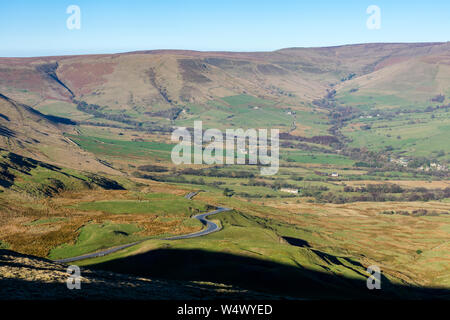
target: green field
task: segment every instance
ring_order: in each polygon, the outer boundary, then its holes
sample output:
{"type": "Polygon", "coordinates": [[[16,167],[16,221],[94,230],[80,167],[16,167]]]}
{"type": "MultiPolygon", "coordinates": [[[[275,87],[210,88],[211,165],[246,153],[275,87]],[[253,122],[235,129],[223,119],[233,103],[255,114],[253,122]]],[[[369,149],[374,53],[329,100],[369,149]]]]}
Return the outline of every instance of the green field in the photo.
{"type": "Polygon", "coordinates": [[[149,157],[167,160],[170,160],[170,155],[173,145],[169,144],[146,141],[131,141],[112,139],[98,137],[67,135],[82,148],[92,153],[116,157],[149,157]]]}
{"type": "Polygon", "coordinates": [[[382,151],[388,147],[392,147],[394,151],[400,152],[404,155],[416,157],[433,157],[442,160],[446,160],[450,159],[447,148],[450,143],[450,117],[447,112],[438,113],[432,118],[429,113],[424,113],[401,115],[392,120],[374,119],[355,120],[351,123],[359,122],[371,126],[371,129],[353,129],[350,124],[343,128],[342,133],[352,139],[351,146],[360,148],[364,147],[370,150],[382,151]],[[443,151],[445,152],[438,156],[443,151]]]}
{"type": "Polygon", "coordinates": [[[246,95],[239,95],[237,96],[226,97],[218,101],[214,100],[209,102],[205,105],[201,106],[197,105],[188,105],[189,112],[175,121],[176,125],[180,126],[193,127],[194,121],[202,120],[204,128],[218,128],[220,129],[233,127],[236,128],[259,128],[290,127],[293,120],[292,116],[287,114],[286,110],[275,107],[272,101],[262,99],[246,95]]]}
{"type": "Polygon", "coordinates": [[[351,94],[346,92],[337,95],[337,101],[344,105],[356,107],[363,111],[367,111],[373,109],[390,109],[400,107],[411,107],[414,103],[414,102],[399,97],[395,95],[384,95],[377,93],[351,94]]]}
{"type": "Polygon", "coordinates": [[[304,163],[320,164],[324,164],[340,166],[349,166],[353,165],[354,161],[346,157],[334,154],[309,153],[302,151],[293,151],[287,150],[284,152],[282,152],[282,159],[293,162],[304,163]]]}
{"type": "Polygon", "coordinates": [[[206,205],[200,202],[195,201],[191,201],[182,197],[172,196],[168,195],[166,199],[160,199],[144,200],[140,201],[132,200],[103,201],[85,202],[81,202],[75,206],[75,208],[86,211],[101,211],[113,214],[146,214],[169,215],[181,215],[189,217],[191,215],[195,212],[201,212],[206,211],[206,205]]]}
{"type": "Polygon", "coordinates": [[[71,119],[75,121],[83,121],[88,120],[92,118],[92,116],[81,111],[77,110],[75,105],[70,103],[62,102],[47,102],[49,103],[44,103],[37,106],[37,110],[44,114],[57,116],[71,119]]]}
{"type": "Polygon", "coordinates": [[[142,229],[140,227],[134,224],[116,224],[106,221],[101,224],[89,224],[83,227],[75,244],[64,244],[52,250],[49,256],[52,259],[59,259],[78,256],[84,254],[94,252],[99,250],[133,242],[142,239],[143,237],[136,234],[142,229]]]}

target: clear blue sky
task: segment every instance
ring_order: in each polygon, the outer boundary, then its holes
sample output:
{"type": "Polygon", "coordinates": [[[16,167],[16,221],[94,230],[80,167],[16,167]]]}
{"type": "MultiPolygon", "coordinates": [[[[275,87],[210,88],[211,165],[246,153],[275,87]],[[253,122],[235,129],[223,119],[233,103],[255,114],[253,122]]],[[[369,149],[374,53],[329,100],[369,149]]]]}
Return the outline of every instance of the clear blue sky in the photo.
{"type": "Polygon", "coordinates": [[[174,49],[252,51],[274,50],[287,47],[328,46],[346,44],[374,42],[407,42],[450,41],[450,0],[409,1],[397,0],[356,0],[352,1],[314,0],[305,1],[299,0],[254,1],[236,0],[146,0],[138,1],[90,0],[52,1],[0,0],[0,56],[27,56],[118,52],[153,49],[174,49]],[[369,30],[366,26],[367,15],[366,8],[372,4],[381,7],[381,30],[369,30]],[[69,16],[66,12],[67,7],[72,4],[81,7],[81,30],[68,30],[65,22],[69,16]]]}

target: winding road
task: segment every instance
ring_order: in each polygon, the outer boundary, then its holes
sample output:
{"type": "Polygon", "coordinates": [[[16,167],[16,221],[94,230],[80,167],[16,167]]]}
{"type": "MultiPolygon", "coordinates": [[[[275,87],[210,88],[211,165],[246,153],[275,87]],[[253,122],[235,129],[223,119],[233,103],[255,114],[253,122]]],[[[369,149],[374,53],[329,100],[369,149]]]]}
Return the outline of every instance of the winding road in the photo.
{"type": "Polygon", "coordinates": [[[206,228],[198,232],[190,234],[171,237],[162,240],[174,240],[185,239],[203,236],[220,230],[221,228],[215,223],[206,219],[205,218],[210,215],[216,214],[222,212],[229,211],[232,209],[221,207],[219,207],[219,208],[213,211],[193,216],[193,218],[194,218],[200,221],[206,228]]]}
{"type": "MultiPolygon", "coordinates": [[[[222,212],[230,211],[231,209],[222,207],[218,207],[216,210],[201,214],[196,215],[192,217],[200,221],[206,228],[198,232],[161,239],[162,240],[177,240],[193,238],[203,236],[220,230],[221,228],[215,223],[206,219],[208,216],[222,212]]],[[[139,244],[149,239],[145,239],[139,241],[111,248],[96,252],[75,257],[56,260],[53,262],[62,263],[68,263],[82,260],[90,258],[94,258],[104,256],[127,248],[139,244]]],[[[199,192],[191,192],[184,196],[187,199],[191,200],[199,192]]]]}

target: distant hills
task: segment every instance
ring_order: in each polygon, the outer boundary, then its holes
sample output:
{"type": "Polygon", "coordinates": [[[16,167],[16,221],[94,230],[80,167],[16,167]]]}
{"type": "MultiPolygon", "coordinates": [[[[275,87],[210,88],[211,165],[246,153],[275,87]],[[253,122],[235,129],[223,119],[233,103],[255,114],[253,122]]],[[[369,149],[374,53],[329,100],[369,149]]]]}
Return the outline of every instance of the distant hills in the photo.
{"type": "Polygon", "coordinates": [[[151,111],[149,105],[153,108],[165,108],[193,103],[204,103],[219,97],[246,94],[269,99],[277,99],[287,103],[309,102],[325,95],[328,88],[333,85],[339,92],[357,88],[356,96],[371,93],[387,95],[396,95],[412,102],[425,102],[432,96],[449,90],[450,43],[407,43],[403,44],[366,44],[319,48],[291,48],[270,52],[207,52],[167,50],[145,51],[117,54],[28,58],[0,58],[0,92],[21,102],[39,106],[49,100],[54,100],[70,102],[72,98],[104,106],[114,110],[134,110],[138,112],[151,111]]]}
{"type": "MultiPolygon", "coordinates": [[[[83,168],[112,173],[112,169],[98,162],[63,135],[77,130],[70,123],[149,131],[158,130],[169,133],[174,126],[192,126],[194,120],[206,120],[206,127],[277,127],[286,132],[303,137],[335,135],[340,129],[354,141],[353,145],[362,146],[354,129],[369,128],[366,124],[355,123],[346,128],[339,128],[346,125],[335,118],[344,119],[350,113],[355,117],[375,116],[381,110],[394,110],[398,114],[406,110],[424,110],[428,107],[437,108],[450,105],[450,42],[444,43],[390,43],[364,44],[317,48],[288,48],[270,52],[204,52],[181,50],[163,50],[143,51],[114,54],[24,58],[0,58],[0,101],[1,105],[0,128],[0,147],[44,161],[57,162],[76,169],[83,168]],[[63,158],[69,149],[71,157],[63,158]]],[[[446,122],[435,122],[444,133],[447,129],[446,122]]],[[[367,131],[363,134],[376,140],[376,131],[367,131]]],[[[381,147],[372,143],[374,150],[381,147]]],[[[408,152],[414,153],[413,144],[408,152]]],[[[391,147],[395,142],[386,142],[391,147]]],[[[385,118],[393,115],[383,114],[385,118]]]]}

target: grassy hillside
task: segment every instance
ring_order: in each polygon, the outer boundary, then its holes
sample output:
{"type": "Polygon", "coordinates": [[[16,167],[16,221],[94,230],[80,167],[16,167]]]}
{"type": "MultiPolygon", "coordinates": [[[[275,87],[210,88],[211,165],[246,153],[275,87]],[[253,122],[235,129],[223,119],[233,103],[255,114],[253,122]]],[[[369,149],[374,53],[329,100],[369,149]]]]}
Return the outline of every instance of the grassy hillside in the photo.
{"type": "Polygon", "coordinates": [[[354,103],[364,101],[364,97],[372,96],[374,100],[372,106],[386,108],[415,106],[426,105],[430,103],[432,98],[440,94],[448,96],[450,84],[450,56],[448,51],[437,54],[432,54],[425,56],[410,58],[399,59],[371,73],[344,82],[338,86],[338,91],[344,93],[352,89],[358,89],[353,94],[345,96],[343,101],[354,103]]]}
{"type": "Polygon", "coordinates": [[[95,172],[103,172],[109,174],[118,172],[98,162],[92,155],[82,151],[72,142],[64,136],[64,132],[72,133],[76,133],[75,122],[69,119],[58,117],[51,115],[45,115],[26,105],[23,105],[7,97],[0,94],[0,148],[25,156],[75,169],[88,170],[95,172]]]}
{"type": "MultiPolygon", "coordinates": [[[[245,210],[252,213],[233,212],[223,213],[211,218],[221,222],[224,231],[188,241],[165,241],[151,240],[109,256],[82,261],[78,264],[101,270],[108,270],[138,275],[154,275],[162,278],[193,279],[200,281],[212,281],[219,280],[230,285],[276,294],[282,294],[302,298],[337,298],[363,297],[368,298],[378,297],[365,289],[366,272],[364,265],[370,263],[365,255],[353,254],[351,250],[340,251],[330,247],[330,239],[319,234],[328,227],[318,225],[308,226],[295,222],[298,218],[279,212],[268,214],[267,210],[257,206],[252,208],[247,205],[245,210]],[[290,221],[283,221],[282,215],[290,221]],[[317,249],[318,245],[325,249],[317,249]]],[[[445,294],[445,290],[428,291],[403,287],[405,276],[391,271],[384,273],[383,283],[384,297],[413,297],[445,294]]],[[[439,283],[446,278],[444,270],[434,263],[437,272],[443,276],[439,283]]]]}
{"type": "Polygon", "coordinates": [[[26,193],[32,196],[41,197],[54,195],[66,191],[76,191],[97,188],[101,188],[113,190],[124,190],[120,183],[106,177],[86,172],[81,172],[74,170],[60,167],[25,157],[0,149],[0,185],[3,190],[8,189],[13,191],[26,193]]]}
{"type": "Polygon", "coordinates": [[[138,245],[102,257],[78,262],[83,266],[144,276],[215,284],[295,298],[374,298],[380,296],[366,289],[367,266],[375,264],[383,270],[383,293],[389,298],[447,298],[450,284],[448,259],[450,196],[449,164],[450,122],[449,112],[450,94],[449,43],[423,43],[419,44],[368,44],[321,48],[291,48],[270,52],[245,52],[146,51],[118,54],[14,59],[0,58],[0,248],[55,259],[72,257],[138,241],[138,245]],[[171,132],[178,126],[192,128],[196,120],[203,120],[203,129],[280,128],[280,170],[272,176],[261,176],[260,165],[173,165],[171,132]],[[202,230],[203,225],[191,216],[219,206],[234,209],[211,217],[223,229],[203,237],[172,241],[161,239],[202,230]],[[194,191],[200,192],[190,201],[183,196],[194,191]]]}

